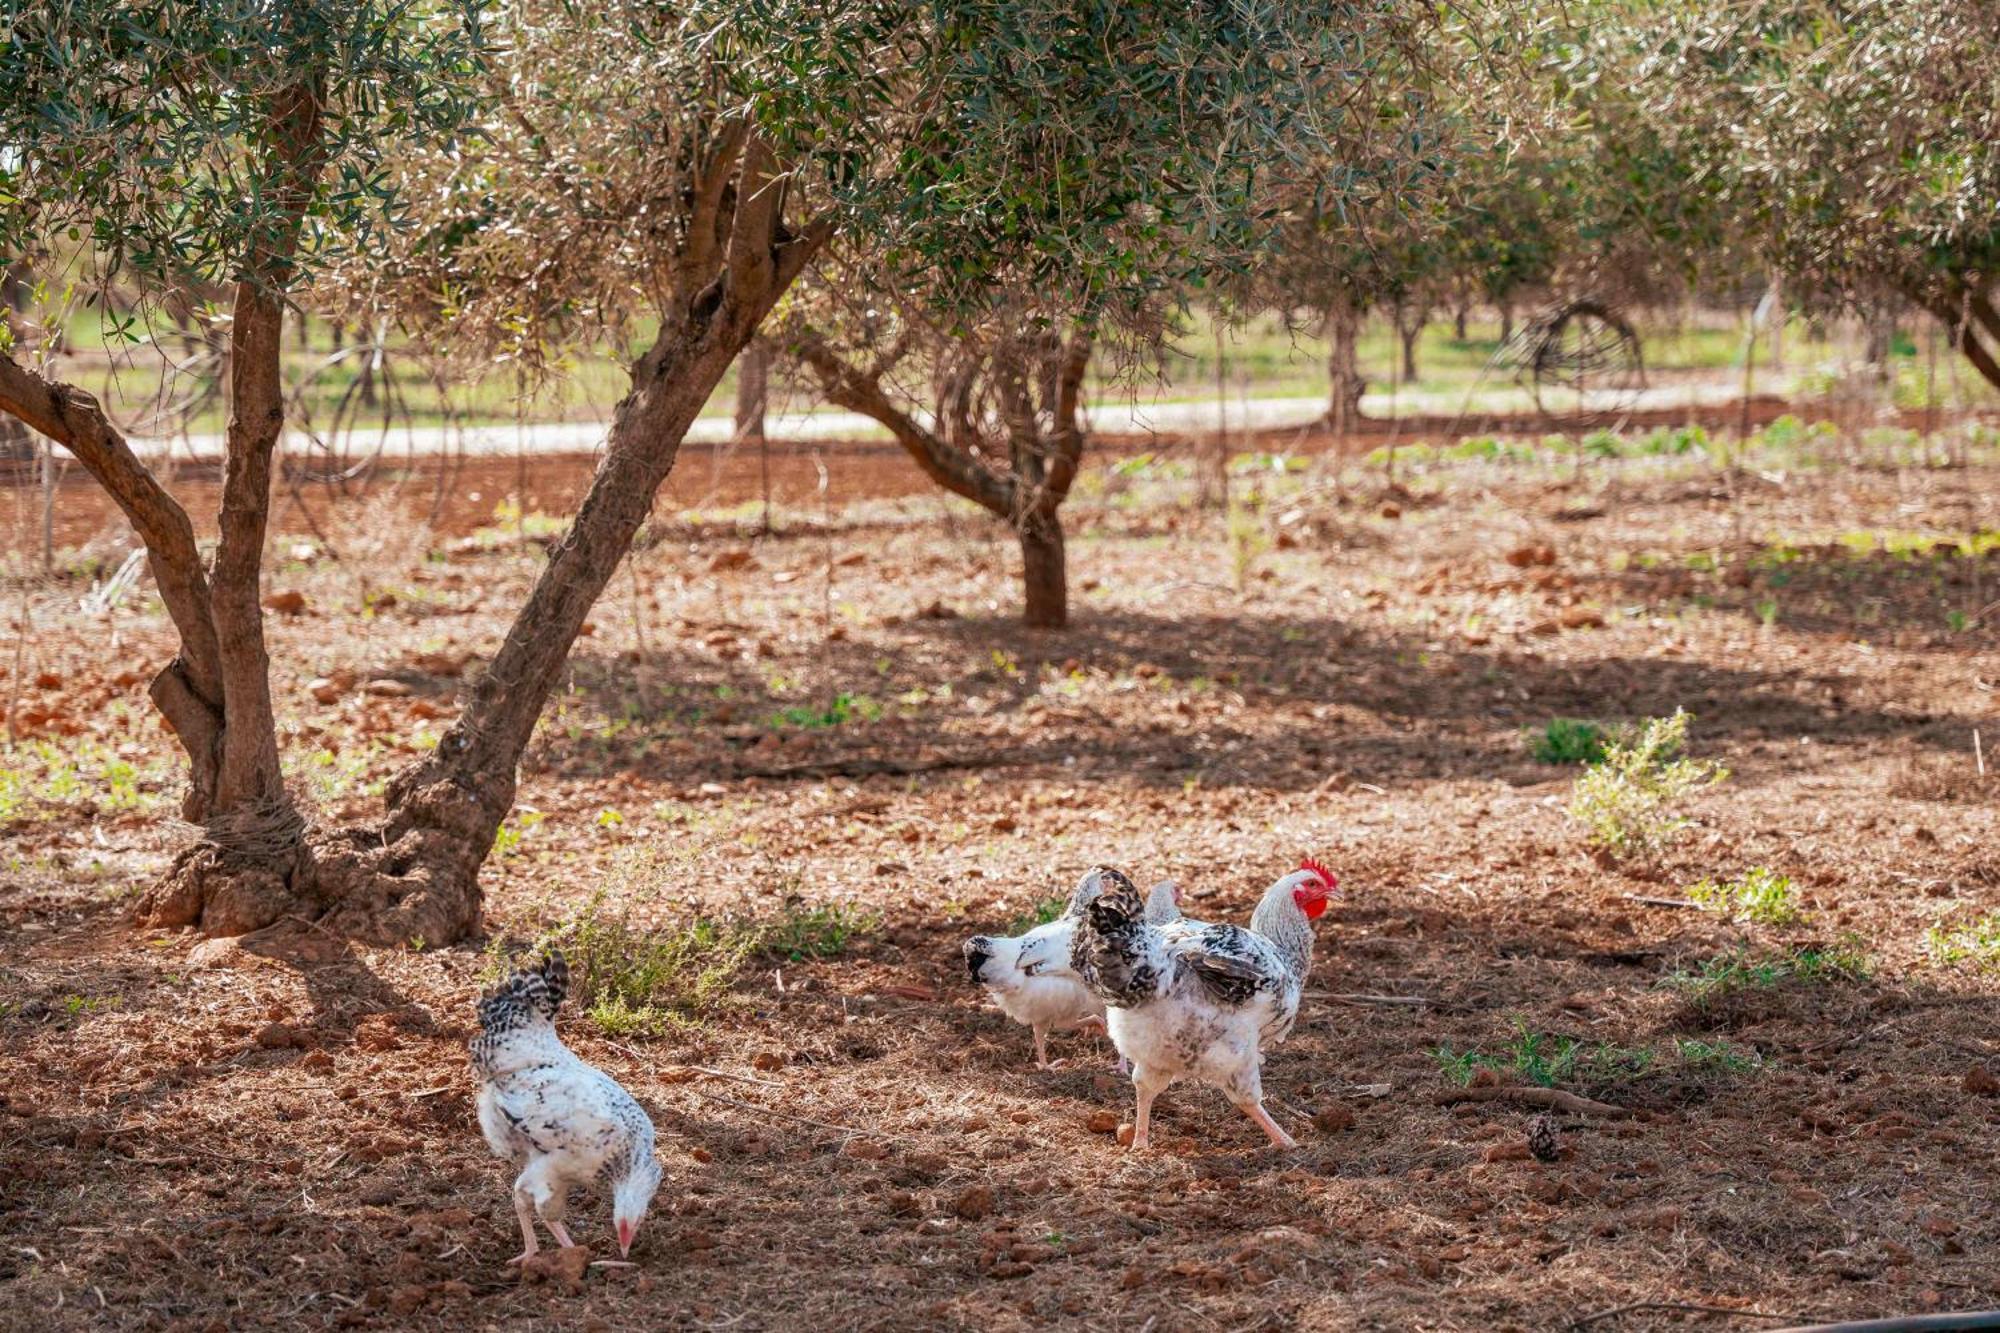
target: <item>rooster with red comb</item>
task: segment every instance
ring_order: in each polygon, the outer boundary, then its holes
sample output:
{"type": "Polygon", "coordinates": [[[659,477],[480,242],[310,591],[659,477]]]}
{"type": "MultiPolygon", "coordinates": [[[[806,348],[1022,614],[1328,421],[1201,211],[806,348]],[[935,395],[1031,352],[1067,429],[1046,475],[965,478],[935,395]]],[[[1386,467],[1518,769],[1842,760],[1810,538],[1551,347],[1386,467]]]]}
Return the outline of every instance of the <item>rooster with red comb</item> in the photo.
{"type": "Polygon", "coordinates": [[[1109,867],[1092,872],[1100,880],[1073,938],[1072,964],[1086,986],[1107,1003],[1107,1028],[1117,1050],[1131,1064],[1137,1099],[1132,1150],[1148,1147],[1151,1103],[1176,1080],[1191,1079],[1218,1087],[1282,1149],[1296,1143],[1264,1110],[1261,1086],[1262,1051],[1284,1040],[1295,1022],[1314,943],[1313,922],[1322,915],[1339,882],[1331,872],[1309,858],[1266,890],[1246,927],[1185,920],[1156,925],[1145,919],[1143,902],[1129,879],[1109,867]]]}

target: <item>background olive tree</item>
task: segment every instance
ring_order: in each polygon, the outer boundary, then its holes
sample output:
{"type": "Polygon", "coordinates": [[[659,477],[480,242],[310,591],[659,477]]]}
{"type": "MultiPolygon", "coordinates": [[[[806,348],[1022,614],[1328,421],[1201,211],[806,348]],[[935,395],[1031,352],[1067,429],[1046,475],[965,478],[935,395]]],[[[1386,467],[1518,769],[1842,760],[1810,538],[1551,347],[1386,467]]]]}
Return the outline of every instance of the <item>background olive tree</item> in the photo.
{"type": "Polygon", "coordinates": [[[1443,30],[1422,7],[1393,2],[1246,8],[1224,19],[1169,23],[1134,7],[1082,6],[1022,25],[986,57],[998,67],[1021,67],[1029,51],[1066,51],[1067,81],[1002,83],[978,104],[979,139],[997,159],[1046,163],[1051,189],[993,196],[954,241],[972,248],[941,265],[924,234],[859,229],[838,238],[821,274],[786,305],[781,340],[830,401],[882,423],[926,476],[1011,526],[1022,549],[1023,622],[1035,628],[1068,624],[1067,564],[1061,512],[1085,451],[1084,396],[1095,356],[1100,385],[1156,360],[1192,297],[1248,281],[1275,253],[1282,209],[1302,197],[1327,203],[1410,183],[1436,165],[1396,126],[1407,70],[1422,65],[1443,30]]]}
{"type": "Polygon", "coordinates": [[[1705,4],[1667,11],[1634,5],[1619,23],[1603,24],[1587,50],[1602,80],[1635,89],[1650,127],[1682,169],[1632,181],[1632,197],[1679,208],[1711,206],[1722,211],[1756,256],[1785,277],[1787,295],[1809,306],[1870,308],[1886,298],[1906,300],[1937,317],[1969,364],[1988,382],[2000,387],[2000,315],[1993,298],[2000,271],[2000,16],[1983,0],[1945,0],[1919,5],[1766,0],[1756,5],[1705,4]]]}

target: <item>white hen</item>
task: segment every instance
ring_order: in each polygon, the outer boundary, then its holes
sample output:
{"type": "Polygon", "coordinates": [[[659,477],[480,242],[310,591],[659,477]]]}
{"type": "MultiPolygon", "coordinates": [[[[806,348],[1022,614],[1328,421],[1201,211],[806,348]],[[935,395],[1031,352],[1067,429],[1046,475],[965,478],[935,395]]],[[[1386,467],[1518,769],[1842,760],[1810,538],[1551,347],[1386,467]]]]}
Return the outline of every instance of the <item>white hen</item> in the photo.
{"type": "Polygon", "coordinates": [[[1107,867],[1092,872],[1103,888],[1091,894],[1073,939],[1073,966],[1091,991],[1108,1004],[1107,1030],[1116,1048],[1130,1063],[1138,1100],[1131,1148],[1142,1151],[1148,1144],[1151,1105],[1158,1094],[1178,1079],[1191,1078],[1218,1087],[1281,1148],[1295,1143],[1262,1106],[1261,1052],[1286,1038],[1296,1018],[1314,944],[1312,921],[1322,914],[1338,880],[1311,860],[1269,886],[1247,927],[1180,920],[1161,927],[1146,920],[1137,891],[1125,876],[1107,867]]]}
{"type": "MultiPolygon", "coordinates": [[[[1032,1028],[1037,1067],[1048,1067],[1046,1040],[1048,1031],[1069,1029],[1105,1019],[1106,1004],[1090,992],[1070,964],[1072,941],[1081,913],[1098,891],[1098,880],[1087,875],[1072,895],[1061,916],[1016,937],[972,937],[962,947],[972,982],[983,987],[1006,1016],[1032,1028]]],[[[1159,925],[1179,918],[1179,889],[1170,881],[1163,881],[1150,889],[1145,908],[1146,919],[1159,925]]]]}
{"type": "Polygon", "coordinates": [[[472,1064],[481,1084],[476,1104],[483,1134],[497,1157],[525,1163],[512,1188],[525,1248],[511,1263],[524,1262],[539,1251],[533,1217],[538,1213],[557,1242],[566,1248],[574,1244],[562,1223],[571,1186],[590,1183],[610,1193],[619,1252],[626,1256],[663,1174],[654,1153],[655,1129],[646,1113],[615,1079],[579,1059],[558,1037],[553,1020],[568,987],[569,969],[560,953],[551,953],[532,969],[519,971],[481,998],[477,1008],[482,1031],[471,1043],[472,1064]]]}

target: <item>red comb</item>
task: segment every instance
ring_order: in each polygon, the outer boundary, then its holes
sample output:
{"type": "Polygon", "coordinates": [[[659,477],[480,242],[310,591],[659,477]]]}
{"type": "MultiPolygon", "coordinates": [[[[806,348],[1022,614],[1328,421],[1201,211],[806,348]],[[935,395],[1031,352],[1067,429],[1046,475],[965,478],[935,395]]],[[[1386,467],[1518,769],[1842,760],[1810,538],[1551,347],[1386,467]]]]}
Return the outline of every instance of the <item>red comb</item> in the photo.
{"type": "Polygon", "coordinates": [[[1339,883],[1338,877],[1311,857],[1303,858],[1298,869],[1313,872],[1320,876],[1329,891],[1337,888],[1339,883]]]}

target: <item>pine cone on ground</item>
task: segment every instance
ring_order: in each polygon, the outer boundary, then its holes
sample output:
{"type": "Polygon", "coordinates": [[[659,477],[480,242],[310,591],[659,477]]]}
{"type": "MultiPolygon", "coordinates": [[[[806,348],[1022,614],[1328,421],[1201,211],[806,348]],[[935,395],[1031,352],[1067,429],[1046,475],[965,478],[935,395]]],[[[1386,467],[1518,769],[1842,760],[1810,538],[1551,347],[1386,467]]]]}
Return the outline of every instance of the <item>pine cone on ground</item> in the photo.
{"type": "Polygon", "coordinates": [[[1558,1123],[1553,1115],[1543,1114],[1533,1118],[1528,1126],[1527,1143],[1529,1150],[1537,1160],[1547,1163],[1556,1162],[1560,1154],[1561,1136],[1558,1123]]]}

